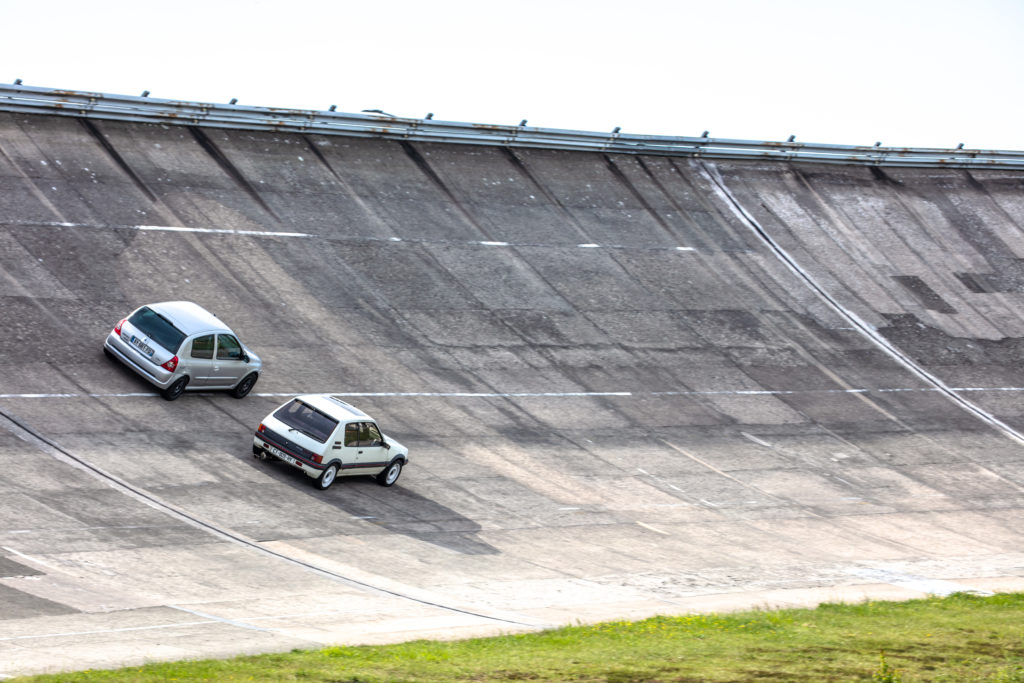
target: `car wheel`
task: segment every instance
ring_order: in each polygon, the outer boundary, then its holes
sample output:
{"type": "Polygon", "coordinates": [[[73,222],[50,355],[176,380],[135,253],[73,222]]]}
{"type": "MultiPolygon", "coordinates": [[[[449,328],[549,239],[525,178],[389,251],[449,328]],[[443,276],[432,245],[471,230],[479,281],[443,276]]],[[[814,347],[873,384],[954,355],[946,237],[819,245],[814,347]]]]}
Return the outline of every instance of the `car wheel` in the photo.
{"type": "Polygon", "coordinates": [[[103,347],[103,352],[105,356],[109,359],[113,360],[115,359],[114,355],[110,349],[105,345],[103,347]]]}
{"type": "Polygon", "coordinates": [[[335,463],[327,467],[315,481],[316,486],[321,490],[325,490],[329,488],[336,478],[338,467],[335,463]]]}
{"type": "Polygon", "coordinates": [[[189,380],[187,376],[182,377],[160,392],[162,397],[166,400],[172,401],[178,398],[184,392],[189,380]]]}
{"type": "Polygon", "coordinates": [[[246,376],[230,391],[231,396],[238,399],[245,397],[251,390],[255,384],[258,377],[256,373],[251,373],[246,376]]]}
{"type": "Polygon", "coordinates": [[[262,461],[267,461],[271,459],[270,455],[261,449],[253,445],[253,454],[256,459],[262,461]]]}
{"type": "Polygon", "coordinates": [[[396,460],[391,463],[380,473],[376,476],[376,480],[381,486],[389,487],[393,485],[398,479],[401,473],[403,465],[402,460],[396,460]]]}

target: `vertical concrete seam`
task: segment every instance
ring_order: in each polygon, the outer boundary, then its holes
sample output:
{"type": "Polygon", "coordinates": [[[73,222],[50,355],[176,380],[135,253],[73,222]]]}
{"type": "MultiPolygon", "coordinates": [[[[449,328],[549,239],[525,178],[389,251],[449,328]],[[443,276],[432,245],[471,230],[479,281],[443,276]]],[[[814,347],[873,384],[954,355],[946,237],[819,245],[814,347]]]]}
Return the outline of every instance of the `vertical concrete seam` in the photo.
{"type": "MultiPolygon", "coordinates": [[[[602,154],[603,157],[611,173],[640,204],[644,209],[653,219],[669,236],[673,236],[671,227],[664,219],[655,208],[609,154],[602,154]]],[[[649,176],[651,175],[648,169],[640,162],[640,167],[649,176]]],[[[639,156],[635,158],[639,162],[639,156]]]]}
{"type": "Polygon", "coordinates": [[[190,131],[197,142],[217,163],[245,192],[279,224],[281,220],[266,202],[262,198],[256,188],[247,180],[239,169],[235,166],[202,129],[196,126],[189,126],[190,131]]]}
{"type": "Polygon", "coordinates": [[[465,207],[451,189],[431,166],[425,157],[411,143],[401,140],[400,144],[403,150],[416,166],[442,193],[453,205],[459,214],[474,228],[489,239],[495,239],[485,228],[465,207]]]}
{"type": "Polygon", "coordinates": [[[301,138],[306,144],[310,151],[328,171],[335,180],[360,208],[368,215],[394,232],[394,227],[384,214],[373,208],[357,191],[347,179],[338,172],[327,157],[318,147],[315,141],[308,135],[302,133],[301,138]]]}
{"type": "Polygon", "coordinates": [[[141,178],[131,167],[93,122],[88,119],[83,118],[78,120],[89,134],[95,139],[114,162],[133,182],[140,191],[154,204],[159,201],[155,193],[151,191],[141,178]]]}

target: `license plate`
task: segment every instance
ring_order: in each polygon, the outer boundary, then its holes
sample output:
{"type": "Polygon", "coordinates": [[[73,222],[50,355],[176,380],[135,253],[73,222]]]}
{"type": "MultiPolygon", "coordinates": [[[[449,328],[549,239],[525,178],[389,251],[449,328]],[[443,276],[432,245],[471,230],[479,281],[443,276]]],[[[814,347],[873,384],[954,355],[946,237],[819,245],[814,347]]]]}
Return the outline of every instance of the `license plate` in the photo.
{"type": "Polygon", "coordinates": [[[147,355],[148,357],[152,357],[154,353],[154,349],[147,344],[139,338],[133,335],[130,340],[131,344],[147,355]]]}
{"type": "Polygon", "coordinates": [[[268,450],[276,457],[280,459],[293,465],[298,466],[299,464],[297,460],[291,456],[272,446],[268,446],[268,450]]]}

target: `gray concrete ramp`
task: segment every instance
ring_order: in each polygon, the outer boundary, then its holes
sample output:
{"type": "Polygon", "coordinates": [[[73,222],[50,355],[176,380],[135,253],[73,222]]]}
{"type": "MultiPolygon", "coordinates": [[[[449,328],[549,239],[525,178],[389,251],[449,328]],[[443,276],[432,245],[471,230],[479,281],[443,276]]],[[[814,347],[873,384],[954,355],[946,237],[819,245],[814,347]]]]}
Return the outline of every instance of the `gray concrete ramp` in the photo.
{"type": "Polygon", "coordinates": [[[1020,365],[1024,323],[1018,267],[1024,252],[1022,181],[1018,172],[716,160],[446,144],[0,114],[0,676],[319,646],[494,634],[611,618],[1024,588],[1024,455],[1020,365]],[[225,319],[264,360],[266,372],[247,399],[193,392],[172,403],[101,353],[102,339],[115,322],[141,303],[194,300],[225,319]],[[252,458],[251,435],[261,418],[293,394],[334,391],[369,413],[411,450],[411,462],[393,489],[350,477],[319,493],[298,471],[252,458]]]}

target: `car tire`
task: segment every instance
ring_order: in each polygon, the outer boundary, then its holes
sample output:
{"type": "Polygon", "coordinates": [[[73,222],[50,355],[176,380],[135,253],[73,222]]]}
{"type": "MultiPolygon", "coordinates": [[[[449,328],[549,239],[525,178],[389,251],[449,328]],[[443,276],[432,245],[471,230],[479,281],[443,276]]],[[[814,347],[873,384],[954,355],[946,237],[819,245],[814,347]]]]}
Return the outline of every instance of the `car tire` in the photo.
{"type": "Polygon", "coordinates": [[[251,390],[255,384],[258,378],[257,373],[251,373],[247,375],[230,391],[230,395],[236,399],[240,399],[246,396],[251,390]]]}
{"type": "Polygon", "coordinates": [[[389,464],[385,469],[376,476],[376,482],[383,486],[388,487],[393,485],[398,479],[402,471],[403,463],[401,459],[396,459],[389,464]]]}
{"type": "Polygon", "coordinates": [[[115,357],[112,351],[105,345],[103,347],[103,352],[107,359],[115,360],[115,357]]]}
{"type": "Polygon", "coordinates": [[[331,486],[336,478],[338,469],[337,464],[332,464],[327,467],[315,481],[316,487],[321,490],[326,490],[331,486]]]}
{"type": "Polygon", "coordinates": [[[262,461],[269,461],[272,456],[271,456],[263,450],[253,445],[253,454],[256,459],[262,461]]]}
{"type": "Polygon", "coordinates": [[[185,390],[185,388],[189,381],[187,375],[182,377],[160,392],[161,395],[165,400],[170,401],[176,400],[185,390]]]}

